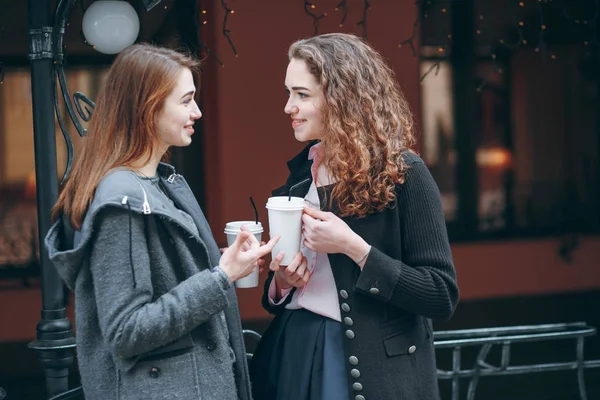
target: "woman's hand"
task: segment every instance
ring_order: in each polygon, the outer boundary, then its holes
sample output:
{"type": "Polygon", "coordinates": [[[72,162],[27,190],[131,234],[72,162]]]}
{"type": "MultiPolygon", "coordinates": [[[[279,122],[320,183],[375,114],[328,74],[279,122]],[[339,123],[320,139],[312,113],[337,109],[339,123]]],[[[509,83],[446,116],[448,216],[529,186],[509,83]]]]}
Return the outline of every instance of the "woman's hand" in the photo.
{"type": "Polygon", "coordinates": [[[250,274],[259,263],[262,257],[270,253],[273,247],[279,239],[279,235],[273,238],[264,245],[260,244],[254,235],[246,231],[242,231],[237,237],[233,245],[227,248],[222,252],[222,256],[219,263],[219,267],[226,273],[232,282],[234,282],[250,274]]]}
{"type": "MultiPolygon", "coordinates": [[[[306,206],[302,217],[303,225],[304,245],[313,251],[331,254],[339,253],[346,255],[354,261],[358,260],[366,253],[370,250],[369,244],[357,234],[342,220],[333,213],[321,211],[306,206]]],[[[360,265],[361,269],[364,264],[364,259],[360,265]]]]}
{"type": "MultiPolygon", "coordinates": [[[[242,251],[246,251],[250,249],[252,244],[251,244],[250,240],[246,240],[243,244],[242,247],[242,251]]],[[[266,261],[265,262],[264,256],[260,258],[258,262],[258,266],[260,267],[259,272],[263,272],[263,267],[266,261]]],[[[221,254],[222,254],[226,251],[228,247],[224,247],[219,249],[221,254]]],[[[241,231],[247,231],[247,229],[245,226],[241,226],[241,231]]],[[[262,246],[266,244],[266,242],[262,241],[260,243],[261,247],[262,246]]]]}
{"type": "Polygon", "coordinates": [[[304,245],[313,251],[332,254],[337,253],[344,253],[356,235],[347,224],[333,213],[321,211],[309,207],[305,207],[302,217],[304,240],[304,245]]]}
{"type": "Polygon", "coordinates": [[[280,264],[284,257],[284,252],[280,252],[272,261],[269,266],[270,270],[274,272],[277,288],[278,297],[281,297],[281,291],[294,287],[298,288],[304,286],[308,281],[310,277],[310,272],[307,268],[307,259],[303,256],[301,252],[298,252],[294,258],[288,266],[281,266],[280,264]]]}

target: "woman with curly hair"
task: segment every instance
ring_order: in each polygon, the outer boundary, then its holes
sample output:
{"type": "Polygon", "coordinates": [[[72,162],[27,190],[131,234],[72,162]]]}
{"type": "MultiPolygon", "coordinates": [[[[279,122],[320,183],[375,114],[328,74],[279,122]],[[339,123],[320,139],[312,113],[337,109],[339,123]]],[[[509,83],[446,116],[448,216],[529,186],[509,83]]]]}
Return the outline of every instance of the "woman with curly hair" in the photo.
{"type": "Polygon", "coordinates": [[[455,310],[459,294],[438,188],[424,163],[410,148],[414,143],[411,112],[392,71],[379,53],[355,35],[333,33],[298,41],[290,46],[285,86],[289,96],[285,111],[291,118],[296,139],[309,145],[287,165],[291,173],[285,186],[274,191],[274,195],[293,195],[305,198],[307,204],[303,216],[303,239],[301,251],[288,266],[279,265],[284,255],[279,253],[272,261],[263,296],[263,306],[275,317],[258,346],[251,364],[251,378],[255,400],[365,400],[426,400],[438,398],[435,358],[431,319],[449,319],[455,310]]]}

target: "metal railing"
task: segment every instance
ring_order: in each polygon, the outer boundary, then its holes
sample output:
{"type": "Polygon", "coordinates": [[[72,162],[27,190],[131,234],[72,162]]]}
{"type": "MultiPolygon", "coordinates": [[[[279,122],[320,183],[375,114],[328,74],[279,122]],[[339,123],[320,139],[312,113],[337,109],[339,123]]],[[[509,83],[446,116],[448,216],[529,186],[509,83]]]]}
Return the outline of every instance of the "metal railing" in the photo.
{"type": "Polygon", "coordinates": [[[434,332],[434,341],[436,350],[447,349],[452,349],[452,370],[446,370],[438,369],[437,374],[439,380],[452,380],[452,400],[458,400],[460,395],[460,380],[464,378],[470,378],[467,395],[467,400],[473,400],[480,378],[486,376],[496,376],[515,375],[540,372],[577,370],[577,376],[579,396],[581,400],[587,400],[584,373],[585,368],[600,368],[600,360],[584,361],[584,342],[585,338],[596,334],[596,329],[582,322],[576,323],[550,324],[543,325],[459,330],[434,332]],[[569,362],[560,362],[524,365],[511,365],[511,345],[516,343],[537,342],[552,340],[568,340],[575,340],[576,354],[576,360],[569,362]],[[472,368],[461,368],[461,358],[463,347],[481,346],[472,368]],[[496,366],[486,361],[494,345],[501,345],[501,358],[500,365],[496,366]]]}
{"type": "MultiPolygon", "coordinates": [[[[458,400],[460,396],[460,387],[462,379],[470,379],[466,400],[474,400],[479,382],[481,377],[516,375],[544,372],[576,370],[579,396],[581,400],[588,400],[583,370],[591,368],[600,368],[600,360],[584,360],[584,338],[596,335],[596,328],[590,326],[583,322],[524,326],[516,326],[460,330],[440,331],[434,331],[434,345],[437,352],[447,349],[452,349],[452,369],[446,370],[438,368],[437,373],[438,380],[452,380],[451,400],[458,400]],[[551,340],[575,340],[576,359],[569,362],[558,362],[522,365],[511,365],[511,344],[541,342],[551,340]],[[465,368],[461,366],[463,348],[481,346],[472,367],[465,368]],[[487,359],[494,345],[501,346],[501,359],[499,365],[492,365],[487,359]]],[[[50,398],[47,400],[65,400],[79,398],[83,398],[82,388],[78,387],[50,398]]],[[[258,342],[262,336],[256,331],[245,329],[243,333],[246,339],[250,339],[258,342]]],[[[247,353],[248,360],[252,360],[252,353],[247,353]]]]}

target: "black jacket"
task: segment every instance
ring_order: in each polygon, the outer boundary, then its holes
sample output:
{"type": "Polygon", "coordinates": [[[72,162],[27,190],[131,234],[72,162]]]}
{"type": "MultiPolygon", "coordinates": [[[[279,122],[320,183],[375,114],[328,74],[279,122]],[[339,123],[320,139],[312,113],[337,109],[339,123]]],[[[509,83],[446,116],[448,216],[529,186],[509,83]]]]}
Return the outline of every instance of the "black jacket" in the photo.
{"type": "MultiPolygon", "coordinates": [[[[336,284],[344,329],[345,355],[350,382],[351,400],[432,400],[439,399],[431,318],[447,320],[451,317],[458,303],[459,292],[438,188],[425,164],[417,155],[407,152],[403,155],[409,167],[405,183],[397,186],[397,203],[383,211],[363,218],[342,217],[350,228],[373,246],[362,271],[351,259],[342,254],[328,254],[336,284]]],[[[313,142],[288,163],[290,174],[286,185],[274,191],[274,195],[287,195],[291,186],[303,181],[307,181],[294,188],[292,195],[304,198],[311,184],[310,168],[312,161],[308,160],[308,152],[313,142]]],[[[267,310],[276,316],[286,303],[276,307],[271,307],[266,296],[273,276],[272,272],[267,279],[262,303],[267,310]]],[[[337,213],[336,206],[331,211],[324,199],[331,187],[318,188],[322,210],[337,213]]]]}

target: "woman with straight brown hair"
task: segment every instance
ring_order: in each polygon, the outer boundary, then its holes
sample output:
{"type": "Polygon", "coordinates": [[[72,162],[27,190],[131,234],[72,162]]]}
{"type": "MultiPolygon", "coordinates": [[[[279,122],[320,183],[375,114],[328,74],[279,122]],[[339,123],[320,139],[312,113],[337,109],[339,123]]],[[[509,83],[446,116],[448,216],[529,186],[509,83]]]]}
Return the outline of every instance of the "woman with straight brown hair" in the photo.
{"type": "Polygon", "coordinates": [[[186,181],[170,165],[160,162],[170,146],[188,146],[192,139],[194,122],[202,116],[194,99],[196,94],[193,74],[199,67],[198,61],[172,50],[138,43],[120,53],[109,70],[79,156],[53,210],[54,224],[47,235],[45,244],[60,275],[75,293],[75,308],[78,363],[86,399],[165,399],[198,400],[251,399],[248,371],[237,300],[232,282],[249,274],[264,255],[270,252],[277,237],[262,247],[249,232],[242,232],[221,257],[208,224],[186,181]]]}
{"type": "Polygon", "coordinates": [[[297,41],[291,45],[285,83],[288,98],[283,112],[289,115],[296,140],[308,143],[305,149],[288,163],[289,175],[286,185],[274,191],[274,195],[303,196],[306,202],[303,217],[303,239],[301,251],[289,265],[281,267],[282,253],[273,258],[263,297],[263,306],[275,316],[258,346],[251,363],[252,388],[255,400],[438,400],[436,368],[431,319],[449,319],[458,303],[459,292],[438,189],[424,162],[411,149],[414,139],[410,109],[391,69],[380,54],[363,40],[353,35],[332,33],[297,41]]]}

